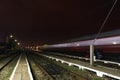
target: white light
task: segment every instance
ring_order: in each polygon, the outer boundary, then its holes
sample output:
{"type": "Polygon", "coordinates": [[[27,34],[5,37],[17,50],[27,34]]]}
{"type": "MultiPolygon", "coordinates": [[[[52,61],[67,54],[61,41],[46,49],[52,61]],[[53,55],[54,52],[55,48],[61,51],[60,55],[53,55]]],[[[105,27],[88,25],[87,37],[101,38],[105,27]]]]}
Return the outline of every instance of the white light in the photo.
{"type": "Polygon", "coordinates": [[[10,38],[14,37],[12,36],[14,35],[10,35],[10,38]]]}
{"type": "Polygon", "coordinates": [[[20,43],[16,43],[19,45],[20,45],[20,43]]]}
{"type": "Polygon", "coordinates": [[[113,42],[113,44],[117,44],[117,42],[113,42]]]}
{"type": "Polygon", "coordinates": [[[80,46],[80,44],[77,44],[77,46],[80,46]]]}
{"type": "Polygon", "coordinates": [[[14,41],[17,42],[17,40],[14,41]]]}

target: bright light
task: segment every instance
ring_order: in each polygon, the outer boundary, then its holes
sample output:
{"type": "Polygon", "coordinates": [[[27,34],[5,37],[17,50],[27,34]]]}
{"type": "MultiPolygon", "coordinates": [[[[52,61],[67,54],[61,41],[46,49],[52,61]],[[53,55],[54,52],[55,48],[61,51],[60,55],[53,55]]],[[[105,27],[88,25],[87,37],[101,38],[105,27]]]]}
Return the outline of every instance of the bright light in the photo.
{"type": "Polygon", "coordinates": [[[16,43],[19,45],[20,45],[20,43],[16,43]]]}
{"type": "Polygon", "coordinates": [[[113,42],[113,44],[117,44],[117,42],[113,42]]]}
{"type": "Polygon", "coordinates": [[[14,35],[10,35],[10,38],[14,37],[12,36],[14,35]]]}
{"type": "Polygon", "coordinates": [[[37,52],[39,50],[40,46],[36,46],[35,50],[36,49],[37,52]]]}
{"type": "Polygon", "coordinates": [[[14,41],[17,42],[17,40],[14,41]]]}
{"type": "Polygon", "coordinates": [[[80,46],[80,44],[77,44],[77,46],[80,46]]]}

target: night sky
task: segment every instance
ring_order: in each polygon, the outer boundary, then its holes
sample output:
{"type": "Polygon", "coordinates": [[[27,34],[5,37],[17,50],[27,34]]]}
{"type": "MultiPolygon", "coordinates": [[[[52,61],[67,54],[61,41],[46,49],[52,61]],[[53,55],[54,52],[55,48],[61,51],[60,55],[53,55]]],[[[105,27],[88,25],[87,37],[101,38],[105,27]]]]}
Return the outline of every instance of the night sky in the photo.
{"type": "MultiPolygon", "coordinates": [[[[5,36],[9,34],[14,34],[19,41],[23,43],[21,44],[27,45],[31,43],[32,44],[50,44],[66,40],[79,37],[85,36],[85,35],[97,33],[101,25],[112,5],[114,1],[115,0],[1,0],[0,3],[0,38],[4,38],[1,36],[5,36]]],[[[118,1],[113,11],[103,29],[102,32],[120,28],[120,1],[118,0],[118,1]]]]}

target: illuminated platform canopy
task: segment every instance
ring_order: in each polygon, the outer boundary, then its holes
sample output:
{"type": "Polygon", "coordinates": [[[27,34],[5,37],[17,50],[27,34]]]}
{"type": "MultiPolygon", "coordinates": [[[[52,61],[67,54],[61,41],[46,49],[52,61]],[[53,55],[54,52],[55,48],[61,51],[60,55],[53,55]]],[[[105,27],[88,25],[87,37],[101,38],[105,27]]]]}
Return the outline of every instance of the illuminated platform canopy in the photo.
{"type": "Polygon", "coordinates": [[[83,37],[71,40],[66,41],[61,43],[52,45],[48,45],[48,46],[42,48],[49,48],[47,47],[51,48],[58,47],[56,48],[63,47],[72,47],[83,46],[98,45],[113,45],[120,44],[120,30],[112,30],[114,31],[105,32],[100,34],[96,40],[95,37],[96,35],[96,34],[83,37]],[[95,39],[95,43],[94,40],[94,38],[95,39]]]}

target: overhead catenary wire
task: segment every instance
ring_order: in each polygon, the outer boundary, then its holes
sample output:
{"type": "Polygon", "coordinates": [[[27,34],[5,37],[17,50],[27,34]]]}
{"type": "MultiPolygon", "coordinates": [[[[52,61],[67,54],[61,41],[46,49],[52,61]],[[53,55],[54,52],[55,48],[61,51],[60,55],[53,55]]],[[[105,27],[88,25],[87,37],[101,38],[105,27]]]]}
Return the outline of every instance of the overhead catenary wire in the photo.
{"type": "Polygon", "coordinates": [[[104,27],[104,26],[108,19],[114,8],[118,0],[115,0],[107,15],[105,18],[105,19],[102,24],[100,28],[93,41],[93,46],[96,40],[100,34],[102,30],[104,27]]]}

